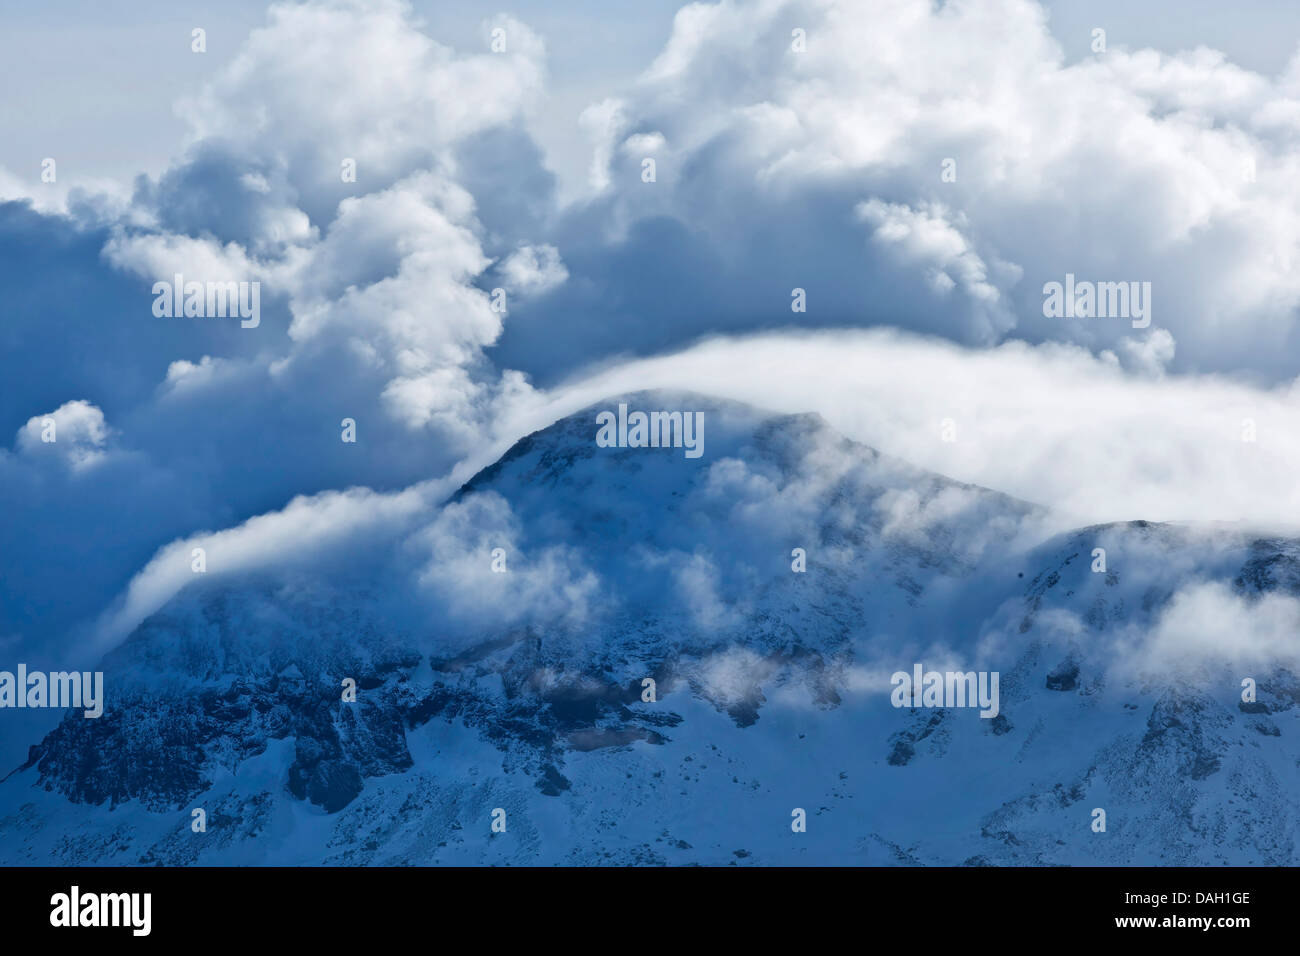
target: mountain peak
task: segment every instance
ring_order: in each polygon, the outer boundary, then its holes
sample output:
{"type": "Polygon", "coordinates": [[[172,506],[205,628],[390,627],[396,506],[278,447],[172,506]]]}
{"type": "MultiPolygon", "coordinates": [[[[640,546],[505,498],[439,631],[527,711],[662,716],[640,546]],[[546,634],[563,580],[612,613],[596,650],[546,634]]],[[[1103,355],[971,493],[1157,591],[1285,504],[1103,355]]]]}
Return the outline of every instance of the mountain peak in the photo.
{"type": "Polygon", "coordinates": [[[24,823],[0,853],[6,862],[58,859],[75,845],[81,862],[484,862],[501,862],[715,861],[742,845],[760,861],[792,862],[788,844],[736,823],[784,805],[821,807],[827,816],[810,832],[821,860],[937,863],[1294,861],[1296,845],[1284,826],[1300,809],[1277,779],[1298,757],[1280,718],[1300,704],[1292,671],[1262,658],[1251,674],[1259,696],[1238,705],[1241,676],[1207,655],[1171,654],[1159,636],[1212,616],[1215,601],[1265,601],[1296,590],[1296,543],[1134,522],[1085,528],[1025,547],[1041,508],[915,468],[841,436],[817,415],[777,415],[692,394],[639,392],[596,403],[526,437],[396,539],[333,567],[223,576],[187,587],[107,658],[104,718],[67,717],[0,786],[0,818],[24,823]],[[1000,701],[991,720],[964,708],[892,705],[891,674],[918,668],[1000,674],[1000,701]],[[703,414],[703,453],[598,440],[598,418],[633,411],[703,414]],[[510,807],[514,842],[484,845],[471,836],[493,807],[510,807]],[[201,846],[188,839],[176,812],[199,804],[223,825],[201,846]],[[1125,840],[1092,840],[1085,809],[1098,804],[1124,825],[1125,840]],[[1182,840],[1189,814],[1200,828],[1235,827],[1231,846],[1182,840]],[[680,801],[737,809],[734,820],[682,820],[680,801]],[[925,829],[921,805],[947,820],[942,833],[925,829]],[[1244,819],[1235,806],[1263,808],[1244,819]]]}

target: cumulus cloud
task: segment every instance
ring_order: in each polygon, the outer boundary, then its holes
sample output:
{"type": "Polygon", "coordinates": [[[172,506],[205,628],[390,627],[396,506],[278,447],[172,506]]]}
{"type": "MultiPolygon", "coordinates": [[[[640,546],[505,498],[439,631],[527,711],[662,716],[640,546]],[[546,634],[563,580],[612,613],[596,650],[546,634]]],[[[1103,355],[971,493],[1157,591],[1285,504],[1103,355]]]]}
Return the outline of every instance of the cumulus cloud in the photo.
{"type": "MultiPolygon", "coordinates": [[[[447,445],[463,453],[483,427],[490,402],[519,388],[520,379],[493,370],[482,353],[500,335],[502,317],[476,285],[491,262],[473,196],[456,181],[461,172],[459,149],[480,133],[516,123],[535,100],[544,79],[544,45],[525,25],[505,16],[487,22],[483,51],[458,54],[422,33],[409,4],[396,0],[321,0],[315,3],[272,5],[265,26],[254,31],[235,58],[195,95],[177,107],[192,129],[186,156],[156,180],[140,179],[135,204],[151,221],[119,225],[103,251],[106,261],[148,281],[170,280],[177,273],[199,282],[259,281],[273,318],[258,340],[234,339],[209,356],[214,363],[240,352],[265,374],[263,383],[241,375],[239,388],[311,390],[345,376],[358,382],[350,412],[357,418],[372,410],[407,428],[437,431],[447,445]],[[499,35],[506,49],[489,51],[487,41],[499,35]]],[[[520,294],[542,293],[564,279],[564,267],[554,246],[522,244],[503,269],[520,294]]],[[[202,386],[216,402],[230,376],[187,376],[190,390],[202,386]]]]}
{"type": "Polygon", "coordinates": [[[1128,337],[1120,340],[1119,347],[1128,360],[1128,367],[1152,375],[1159,375],[1163,373],[1176,352],[1176,342],[1167,329],[1155,329],[1143,338],[1128,337]]]}
{"type": "MultiPolygon", "coordinates": [[[[1015,325],[1014,320],[1000,303],[1001,293],[989,280],[988,268],[956,225],[948,221],[948,212],[940,205],[930,205],[915,209],[902,204],[891,204],[874,199],[857,205],[856,211],[858,218],[874,227],[873,239],[880,245],[896,250],[901,261],[924,266],[932,288],[940,296],[957,287],[989,313],[986,324],[978,333],[990,340],[1015,325]]],[[[1019,269],[1003,265],[1008,282],[1019,280],[1019,269]]]]}
{"type": "Polygon", "coordinates": [[[507,257],[498,268],[507,288],[525,295],[542,294],[562,284],[568,277],[568,272],[561,259],[558,250],[553,246],[543,244],[538,246],[526,245],[521,247],[507,257]]]}
{"type": "Polygon", "coordinates": [[[589,173],[589,185],[596,191],[602,191],[611,184],[610,165],[616,136],[626,122],[621,101],[615,98],[607,98],[585,108],[579,118],[580,127],[592,142],[593,152],[589,173]]]}
{"type": "MultiPolygon", "coordinates": [[[[21,513],[41,500],[36,459],[64,456],[82,470],[94,463],[99,480],[77,500],[87,510],[121,515],[121,523],[100,530],[96,568],[78,597],[102,601],[120,589],[163,542],[206,528],[239,528],[249,520],[338,488],[366,484],[382,495],[449,472],[491,434],[492,407],[526,400],[530,388],[524,375],[495,367],[484,352],[500,335],[502,320],[479,285],[504,239],[478,221],[476,198],[459,180],[488,191],[478,168],[465,168],[465,147],[495,129],[512,135],[542,90],[545,50],[539,37],[508,16],[487,21],[481,48],[459,53],[425,35],[409,4],[395,0],[321,0],[271,6],[266,22],[203,87],[178,105],[191,131],[180,158],[156,177],[140,177],[130,196],[117,191],[94,199],[61,179],[47,189],[0,187],[29,201],[2,206],[6,285],[15,280],[15,311],[44,320],[17,323],[7,334],[16,373],[0,404],[13,429],[27,421],[14,453],[0,455],[0,488],[21,513]],[[263,315],[260,325],[153,316],[154,282],[258,282],[263,315]],[[32,424],[44,409],[85,396],[119,426],[127,453],[109,454],[111,434],[73,401],[58,410],[58,444],[33,444],[32,424]],[[357,422],[357,444],[340,442],[340,422],[357,422]],[[76,346],[53,356],[51,334],[76,346]],[[496,30],[504,31],[505,51],[488,48],[496,30]]],[[[56,564],[6,545],[7,612],[51,604],[64,585],[54,572],[17,590],[17,565],[56,564]]],[[[563,266],[550,245],[511,235],[511,248],[536,250],[533,272],[526,257],[515,262],[520,283],[536,293],[556,281],[563,266]]],[[[74,530],[35,520],[8,530],[29,549],[66,551],[74,530]]],[[[510,158],[499,177],[534,183],[528,163],[510,158]]],[[[162,595],[151,563],[131,587],[162,595]]],[[[23,631],[64,630],[70,622],[56,615],[23,631]]]]}
{"type": "Polygon", "coordinates": [[[324,242],[311,253],[293,279],[291,338],[304,346],[289,355],[286,365],[304,361],[332,342],[341,345],[388,380],[383,394],[388,412],[415,428],[440,419],[455,430],[473,425],[479,417],[472,413],[488,383],[475,380],[482,369],[481,350],[495,340],[501,330],[501,314],[492,308],[487,294],[470,284],[489,264],[473,232],[472,201],[462,190],[431,175],[420,174],[389,189],[341,204],[339,217],[324,242]],[[453,413],[470,412],[462,421],[453,413]]]}
{"type": "Polygon", "coordinates": [[[131,189],[116,180],[75,172],[70,175],[65,166],[61,172],[56,163],[54,170],[56,178],[51,182],[41,181],[39,173],[22,176],[0,165],[0,202],[22,202],[45,214],[70,218],[87,225],[135,218],[131,203],[131,189]]]}
{"type": "MultiPolygon", "coordinates": [[[[473,197],[454,180],[452,147],[477,132],[514,118],[540,77],[541,43],[522,25],[507,19],[493,27],[507,31],[509,55],[456,56],[418,32],[404,3],[327,2],[315,5],[272,7],[269,26],[254,33],[234,63],[206,88],[194,113],[196,144],[189,160],[140,190],[139,201],[156,207],[160,224],[193,232],[122,230],[103,249],[108,261],[149,280],[180,273],[199,281],[257,281],[289,308],[288,340],[272,343],[282,351],[266,371],[302,385],[329,377],[340,361],[360,366],[383,383],[374,396],[381,410],[410,428],[436,427],[462,449],[482,423],[484,407],[502,385],[481,355],[501,331],[501,315],[474,284],[492,261],[483,251],[473,197]],[[337,173],[322,177],[341,154],[366,172],[350,184],[337,173]],[[248,155],[226,146],[236,130],[260,129],[248,155]],[[340,80],[339,63],[369,56],[381,64],[340,80]],[[305,108],[324,88],[337,92],[327,112],[305,108]],[[479,109],[464,111],[461,96],[472,86],[479,109]],[[273,88],[269,101],[252,91],[273,88]],[[294,54],[280,55],[287,42],[294,54]]],[[[525,246],[506,263],[506,273],[520,292],[539,293],[563,280],[563,267],[553,246],[525,246]]]]}
{"type": "Polygon", "coordinates": [[[179,104],[178,111],[191,127],[191,143],[242,143],[266,165],[280,170],[313,219],[329,218],[333,205],[354,191],[341,181],[341,165],[346,158],[356,161],[356,185],[366,192],[381,189],[416,171],[449,161],[448,148],[476,133],[512,121],[539,96],[545,76],[543,41],[526,26],[510,17],[497,17],[484,27],[504,30],[506,50],[494,54],[485,41],[480,52],[459,54],[422,33],[406,0],[319,0],[303,4],[276,3],[270,7],[266,26],[254,30],[233,62],[197,95],[179,104]]]}
{"type": "MultiPolygon", "coordinates": [[[[597,309],[578,292],[588,279],[602,284],[603,304],[654,316],[646,329],[620,327],[623,348],[645,353],[698,337],[698,326],[680,317],[710,311],[713,332],[789,324],[789,289],[806,288],[810,305],[801,325],[900,325],[966,342],[1064,340],[1113,354],[1137,372],[1250,369],[1275,380],[1293,373],[1286,358],[1299,343],[1300,280],[1291,264],[1300,250],[1300,189],[1296,173],[1298,59],[1276,79],[1250,72],[1205,48],[1171,54],[1117,47],[1069,64],[1048,31],[1044,8],[1028,0],[935,5],[927,0],[892,0],[873,8],[837,0],[776,0],[764,3],[691,4],[680,11],[665,49],[628,94],[593,104],[583,123],[598,140],[594,159],[597,196],[571,213],[573,231],[559,247],[569,263],[600,257],[602,275],[574,274],[578,290],[553,304],[555,311],[597,309]],[[1084,281],[1151,281],[1156,335],[1137,346],[1124,319],[1052,320],[1043,315],[1043,286],[1071,274],[1084,281]],[[671,264],[693,307],[658,296],[659,283],[640,282],[633,264],[671,255],[670,244],[691,251],[671,264]],[[572,249],[613,235],[625,254],[572,249]],[[658,181],[642,183],[639,162],[649,154],[658,160],[658,181]],[[806,31],[806,51],[791,48],[794,27],[806,31]]],[[[534,344],[527,325],[512,334],[521,353],[534,344]]]]}
{"type": "Polygon", "coordinates": [[[136,234],[117,233],[104,245],[102,255],[115,266],[135,273],[143,278],[171,282],[176,273],[201,282],[262,281],[271,271],[236,242],[221,243],[211,238],[197,238],[185,235],[148,233],[136,234]]]}
{"type": "Polygon", "coordinates": [[[236,371],[235,363],[225,359],[215,359],[211,356],[205,354],[197,363],[182,359],[172,362],[168,367],[163,388],[169,391],[178,391],[190,388],[202,388],[210,386],[218,379],[236,371]]]}
{"type": "Polygon", "coordinates": [[[15,446],[23,455],[33,458],[44,456],[58,459],[77,471],[93,467],[104,459],[111,432],[100,409],[84,400],[69,401],[48,414],[33,416],[18,433],[15,446]]]}

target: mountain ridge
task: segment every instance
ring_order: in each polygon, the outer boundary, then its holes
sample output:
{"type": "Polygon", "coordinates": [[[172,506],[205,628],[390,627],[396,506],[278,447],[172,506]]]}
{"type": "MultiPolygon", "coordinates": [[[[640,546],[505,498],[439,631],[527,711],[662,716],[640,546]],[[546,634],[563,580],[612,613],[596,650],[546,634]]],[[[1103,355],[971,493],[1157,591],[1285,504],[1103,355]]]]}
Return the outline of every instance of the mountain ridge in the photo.
{"type": "Polygon", "coordinates": [[[308,862],[958,863],[1295,862],[1298,683],[1286,665],[1257,670],[1259,699],[1236,708],[1233,663],[1206,659],[1182,674],[1163,674],[1129,646],[1162,629],[1185,593],[1220,585],[1244,606],[1300,595],[1300,542],[1135,521],[1078,529],[1027,545],[1043,508],[920,470],[835,434],[819,416],[779,416],[687,395],[708,412],[703,459],[694,462],[672,449],[597,448],[593,411],[624,399],[663,407],[662,394],[641,392],[592,406],[521,439],[404,537],[371,579],[304,572],[195,581],[105,659],[109,708],[98,722],[66,718],[0,787],[0,822],[6,862],[308,862]],[[916,663],[1002,671],[1002,711],[991,721],[962,710],[890,707],[888,674],[916,663]],[[1243,819],[1237,798],[1252,786],[1269,797],[1243,819]],[[489,810],[507,809],[511,839],[488,829],[489,810]],[[1090,809],[1110,805],[1111,830],[1092,833],[1090,809]],[[193,834],[187,809],[207,808],[210,830],[193,834]],[[808,833],[791,833],[790,811],[807,810],[808,833]],[[937,836],[924,828],[930,810],[951,821],[937,836]],[[341,681],[357,680],[357,703],[340,701],[341,681]],[[1105,547],[1110,569],[1093,573],[1093,547],[1105,547]],[[508,571],[490,571],[494,545],[506,553],[508,571]],[[793,549],[805,550],[807,571],[792,571],[793,549]],[[656,700],[642,700],[644,679],[655,680],[656,700]]]}

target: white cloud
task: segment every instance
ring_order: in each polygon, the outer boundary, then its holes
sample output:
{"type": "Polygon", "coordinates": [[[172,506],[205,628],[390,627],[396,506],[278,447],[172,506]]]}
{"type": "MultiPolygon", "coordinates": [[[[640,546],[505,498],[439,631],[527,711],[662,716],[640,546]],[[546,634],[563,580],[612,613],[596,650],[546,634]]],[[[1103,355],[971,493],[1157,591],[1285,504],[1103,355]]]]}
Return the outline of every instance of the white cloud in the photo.
{"type": "MultiPolygon", "coordinates": [[[[182,274],[187,281],[209,282],[260,281],[273,274],[273,270],[248,254],[247,250],[236,242],[221,243],[210,238],[196,238],[182,235],[153,233],[135,234],[118,233],[108,241],[101,251],[102,256],[116,267],[133,272],[148,281],[172,281],[176,274],[182,274]]],[[[146,313],[151,308],[149,299],[142,299],[146,313]]]]}
{"type": "Polygon", "coordinates": [[[28,201],[36,211],[51,215],[69,215],[77,203],[90,204],[95,211],[96,218],[106,222],[130,217],[130,187],[116,180],[95,176],[89,176],[55,165],[55,182],[42,182],[41,169],[38,165],[25,177],[0,165],[0,201],[28,201]]]}
{"type": "Polygon", "coordinates": [[[557,249],[553,245],[523,245],[501,263],[499,269],[508,289],[524,295],[537,295],[550,291],[565,282],[569,275],[557,249]]]}
{"type": "MultiPolygon", "coordinates": [[[[902,261],[928,266],[931,281],[939,291],[945,292],[958,285],[988,316],[987,327],[981,330],[982,337],[990,339],[1014,326],[1014,319],[1000,301],[1001,293],[989,280],[988,268],[958,227],[948,220],[948,211],[940,204],[926,204],[917,209],[905,205],[884,203],[874,199],[857,205],[856,213],[859,219],[874,226],[873,239],[882,246],[894,249],[902,261]]],[[[1003,269],[1011,283],[1019,279],[1019,269],[1003,269]]]]}
{"type": "Polygon", "coordinates": [[[1208,663],[1231,664],[1237,667],[1284,665],[1292,668],[1300,664],[1300,648],[1295,639],[1300,630],[1300,601],[1289,595],[1269,592],[1252,601],[1236,593],[1223,581],[1192,583],[1179,590],[1171,599],[1156,625],[1150,632],[1135,638],[1136,646],[1131,649],[1133,666],[1141,670],[1174,672],[1208,663]]]}
{"type": "Polygon", "coordinates": [[[593,612],[599,589],[598,576],[584,567],[579,555],[571,549],[558,546],[533,549],[521,542],[521,529],[506,500],[495,493],[480,493],[446,505],[415,540],[428,557],[420,574],[420,582],[439,596],[453,616],[471,623],[480,638],[485,628],[503,627],[522,621],[532,624],[577,627],[585,623],[593,612]]]}
{"type": "Polygon", "coordinates": [[[545,74],[543,43],[528,27],[508,17],[498,17],[485,26],[505,29],[508,45],[504,53],[491,53],[485,38],[481,52],[459,55],[421,33],[405,0],[318,0],[304,4],[277,3],[270,8],[267,26],[254,30],[237,56],[198,96],[178,106],[181,115],[190,125],[192,142],[219,140],[252,144],[256,151],[276,155],[288,163],[298,188],[317,189],[339,182],[342,159],[357,160],[357,183],[364,189],[382,188],[441,157],[449,146],[477,132],[513,120],[539,95],[545,74]]]}
{"type": "Polygon", "coordinates": [[[237,362],[205,355],[196,363],[181,359],[169,364],[163,387],[168,392],[178,392],[193,388],[207,387],[241,371],[237,362]]]}
{"type": "MultiPolygon", "coordinates": [[[[1178,340],[1177,356],[1165,359],[1165,346],[1130,355],[1149,370],[1166,362],[1182,369],[1252,367],[1274,376],[1290,374],[1284,358],[1300,333],[1300,158],[1300,59],[1276,80],[1253,73],[1204,48],[1174,54],[1117,48],[1069,65],[1046,27],[1045,8],[1027,0],[935,5],[928,0],[890,0],[872,5],[831,0],[771,0],[690,5],[679,12],[666,48],[630,94],[591,112],[588,123],[607,132],[596,166],[603,166],[612,137],[658,131],[673,145],[672,170],[691,169],[688,181],[661,176],[652,204],[628,169],[599,177],[619,186],[611,217],[670,214],[738,256],[760,227],[806,236],[827,219],[826,195],[861,214],[877,239],[921,265],[913,285],[896,278],[886,303],[910,290],[956,313],[918,325],[967,342],[1008,334],[1075,341],[1094,350],[1122,350],[1128,322],[1045,320],[1040,287],[1069,273],[1093,281],[1151,281],[1155,324],[1178,340]],[[790,50],[791,25],[807,30],[807,53],[790,50]],[[941,180],[941,162],[956,160],[956,182],[941,180]],[[782,226],[762,220],[768,209],[782,226]]],[[[819,249],[800,262],[801,240],[790,244],[789,268],[814,272],[819,249]]],[[[862,321],[887,324],[899,319],[869,311],[862,321]]]]}
{"type": "Polygon", "coordinates": [[[76,471],[90,468],[104,460],[111,431],[100,408],[84,400],[68,401],[53,411],[43,415],[33,416],[16,435],[16,448],[24,455],[31,458],[46,457],[59,459],[76,471]]]}
{"type": "Polygon", "coordinates": [[[743,619],[739,610],[722,599],[719,592],[719,573],[713,561],[706,555],[697,553],[689,556],[679,555],[670,556],[668,560],[674,562],[674,574],[677,590],[677,604],[683,608],[696,628],[701,632],[712,635],[731,630],[739,626],[743,619]]]}
{"type": "MultiPolygon", "coordinates": [[[[506,31],[507,52],[458,55],[421,34],[407,3],[390,0],[321,0],[312,4],[272,6],[267,27],[254,31],[238,55],[183,110],[193,125],[194,173],[172,171],[157,192],[163,219],[169,203],[192,203],[195,190],[213,189],[213,203],[231,198],[211,184],[212,170],[235,164],[234,190],[250,208],[227,224],[248,234],[238,241],[160,231],[118,231],[102,251],[109,263],[155,282],[179,273],[200,281],[261,281],[265,304],[286,302],[292,318],[288,341],[261,339],[268,387],[308,388],[351,364],[379,382],[372,399],[381,411],[411,429],[439,429],[452,447],[467,448],[483,427],[489,403],[519,385],[493,369],[482,354],[501,334],[502,318],[474,283],[493,261],[483,250],[474,197],[457,183],[453,150],[469,136],[514,120],[534,97],[543,78],[544,47],[527,27],[505,16],[484,25],[506,31]],[[357,161],[357,182],[341,183],[339,169],[344,157],[357,161]],[[211,152],[233,141],[245,152],[211,152]]],[[[554,246],[525,244],[503,265],[508,281],[524,296],[554,288],[567,274],[554,246]]],[[[169,370],[169,384],[217,386],[232,379],[178,365],[169,370]]],[[[258,387],[246,374],[240,387],[258,387]]]]}
{"type": "Polygon", "coordinates": [[[1131,368],[1153,375],[1162,374],[1174,356],[1176,349],[1176,344],[1172,335],[1165,329],[1155,329],[1143,338],[1128,337],[1120,340],[1119,347],[1126,357],[1131,368]]]}
{"type": "Polygon", "coordinates": [[[626,121],[621,100],[610,98],[592,104],[584,109],[579,118],[579,125],[593,142],[593,153],[589,175],[589,184],[594,191],[601,191],[610,185],[610,163],[615,142],[626,121]]]}
{"type": "Polygon", "coordinates": [[[570,412],[613,395],[644,388],[696,389],[781,412],[817,411],[844,434],[927,469],[1055,508],[1065,525],[1119,520],[1243,520],[1281,527],[1295,526],[1300,515],[1300,437],[1292,426],[1300,410],[1300,385],[1262,388],[1217,375],[1139,377],[1078,347],[1050,344],[1035,347],[1015,342],[982,351],[887,330],[768,335],[712,340],[681,352],[612,366],[551,392],[548,403],[514,422],[532,422],[570,412]],[[956,441],[942,441],[941,422],[953,418],[956,441]],[[1242,441],[1245,420],[1253,421],[1257,441],[1242,441]]]}
{"type": "Polygon", "coordinates": [[[206,567],[204,577],[231,577],[257,570],[276,571],[357,549],[359,539],[386,533],[395,534],[447,489],[444,483],[431,482],[391,494],[378,494],[366,488],[296,497],[283,509],[257,516],[235,527],[209,533],[198,533],[164,546],[132,579],[126,590],[96,624],[90,642],[91,649],[102,652],[115,645],[145,619],[200,576],[192,568],[192,549],[204,548],[206,567]]]}

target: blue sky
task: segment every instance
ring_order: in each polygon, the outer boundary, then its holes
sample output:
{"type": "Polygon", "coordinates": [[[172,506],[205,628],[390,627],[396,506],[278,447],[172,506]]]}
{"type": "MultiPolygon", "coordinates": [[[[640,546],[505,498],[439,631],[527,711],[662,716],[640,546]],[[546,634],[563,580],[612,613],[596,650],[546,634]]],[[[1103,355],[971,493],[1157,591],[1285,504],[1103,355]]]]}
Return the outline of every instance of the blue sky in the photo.
{"type": "Polygon", "coordinates": [[[0,653],[40,660],[110,641],[180,586],[173,566],[195,541],[240,541],[243,554],[313,546],[321,529],[360,528],[402,511],[407,496],[435,498],[528,430],[613,393],[644,387],[692,388],[788,411],[818,410],[845,433],[926,467],[1060,508],[1083,521],[1131,518],[1292,522],[1299,511],[1296,358],[1300,340],[1299,8],[1275,3],[1074,4],[799,1],[701,5],[526,2],[507,8],[368,0],[326,0],[272,8],[243,1],[219,4],[103,3],[14,9],[0,42],[6,94],[0,106],[0,501],[0,653]],[[1095,281],[1152,283],[1154,322],[1139,330],[1122,317],[1068,321],[1044,315],[1042,287],[1069,274],[1095,281]],[[154,316],[152,286],[179,273],[192,281],[260,283],[261,322],[154,316]],[[952,418],[962,440],[937,443],[937,423],[952,418]],[[338,440],[343,418],[358,422],[357,446],[338,440]],[[189,51],[193,26],[207,30],[207,54],[189,51]],[[57,160],[57,181],[41,182],[43,158],[57,160]],[[356,183],[339,176],[344,159],[357,160],[356,183]],[[1107,30],[1106,51],[1090,48],[1095,26],[1107,30]],[[490,50],[491,29],[504,29],[506,51],[490,50]],[[791,49],[791,30],[806,30],[806,52],[791,49]],[[806,292],[807,311],[791,311],[793,289],[806,292]],[[1239,437],[1247,419],[1259,435],[1247,448],[1239,437]],[[52,418],[59,441],[39,437],[52,418]]]}

